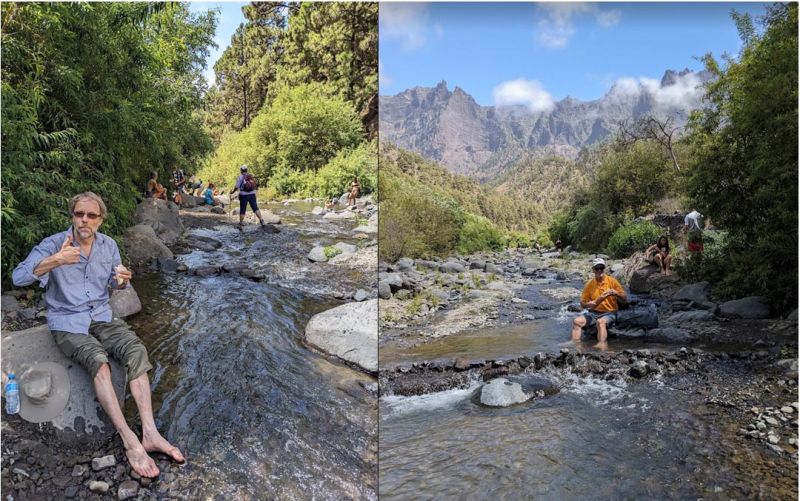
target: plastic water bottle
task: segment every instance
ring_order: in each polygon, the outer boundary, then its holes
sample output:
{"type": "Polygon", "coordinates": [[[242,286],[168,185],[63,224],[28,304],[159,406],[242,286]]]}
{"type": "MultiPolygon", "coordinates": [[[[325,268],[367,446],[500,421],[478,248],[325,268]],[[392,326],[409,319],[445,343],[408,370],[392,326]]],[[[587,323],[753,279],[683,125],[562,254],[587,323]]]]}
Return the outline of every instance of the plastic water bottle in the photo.
{"type": "Polygon", "coordinates": [[[10,415],[18,413],[20,408],[19,391],[19,387],[14,373],[10,373],[8,377],[8,381],[6,385],[6,412],[10,415]]]}

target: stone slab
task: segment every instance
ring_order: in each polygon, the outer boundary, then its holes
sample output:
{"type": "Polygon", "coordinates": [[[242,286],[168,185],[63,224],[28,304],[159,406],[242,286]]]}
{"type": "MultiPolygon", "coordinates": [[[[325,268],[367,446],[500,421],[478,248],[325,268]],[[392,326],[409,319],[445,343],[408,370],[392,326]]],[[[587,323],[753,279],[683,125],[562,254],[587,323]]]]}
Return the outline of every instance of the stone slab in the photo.
{"type": "MultiPolygon", "coordinates": [[[[50,422],[66,442],[85,442],[97,440],[104,440],[113,435],[115,431],[96,398],[91,378],[84,368],[65,357],[55,343],[46,324],[24,330],[7,332],[2,334],[2,369],[5,373],[14,372],[19,375],[37,362],[54,362],[66,366],[70,381],[70,397],[66,408],[50,422]]],[[[119,363],[112,359],[110,363],[114,387],[121,405],[123,405],[126,383],[126,373],[119,363]]]]}

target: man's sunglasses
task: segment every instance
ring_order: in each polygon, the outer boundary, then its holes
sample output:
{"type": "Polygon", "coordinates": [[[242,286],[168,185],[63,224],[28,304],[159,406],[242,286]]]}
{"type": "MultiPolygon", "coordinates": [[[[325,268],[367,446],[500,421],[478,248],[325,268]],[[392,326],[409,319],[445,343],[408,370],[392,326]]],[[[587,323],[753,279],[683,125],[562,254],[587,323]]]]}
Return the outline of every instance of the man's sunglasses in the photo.
{"type": "Polygon", "coordinates": [[[597,266],[592,269],[596,271],[601,271],[605,269],[605,267],[603,266],[597,266]]]}
{"type": "Polygon", "coordinates": [[[73,216],[79,219],[81,219],[85,216],[90,220],[94,220],[100,217],[101,217],[101,215],[96,213],[90,212],[79,211],[75,211],[74,213],[73,211],[73,216]]]}

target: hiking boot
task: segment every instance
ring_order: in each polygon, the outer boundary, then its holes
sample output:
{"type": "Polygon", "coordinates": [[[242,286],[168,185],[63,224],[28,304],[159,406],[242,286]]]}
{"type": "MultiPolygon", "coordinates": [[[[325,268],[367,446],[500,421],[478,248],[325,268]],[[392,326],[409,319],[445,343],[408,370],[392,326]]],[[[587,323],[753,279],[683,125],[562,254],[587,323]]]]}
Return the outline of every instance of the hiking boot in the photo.
{"type": "Polygon", "coordinates": [[[236,225],[238,230],[241,231],[243,231],[243,223],[240,223],[236,225]]]}

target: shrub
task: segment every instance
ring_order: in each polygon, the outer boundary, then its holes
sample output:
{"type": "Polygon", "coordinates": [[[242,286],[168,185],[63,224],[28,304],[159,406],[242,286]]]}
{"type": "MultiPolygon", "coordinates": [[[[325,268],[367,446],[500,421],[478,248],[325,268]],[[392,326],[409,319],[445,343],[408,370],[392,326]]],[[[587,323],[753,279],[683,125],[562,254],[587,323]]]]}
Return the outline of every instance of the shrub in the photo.
{"type": "Polygon", "coordinates": [[[483,250],[502,250],[505,246],[505,240],[502,232],[486,218],[467,213],[464,224],[459,231],[456,249],[459,253],[468,254],[483,250]]]}
{"type": "Polygon", "coordinates": [[[525,248],[530,247],[532,243],[530,237],[526,233],[518,231],[510,231],[506,233],[505,240],[506,246],[510,248],[525,248]]]}
{"type": "Polygon", "coordinates": [[[322,198],[337,198],[350,189],[350,184],[354,177],[358,177],[361,187],[361,194],[369,193],[375,190],[377,186],[377,156],[376,143],[362,143],[356,148],[342,150],[322,168],[318,172],[314,182],[313,195],[322,198]]]}
{"type": "Polygon", "coordinates": [[[326,246],[323,248],[323,252],[326,257],[326,258],[330,259],[344,252],[340,249],[336,247],[332,246],[326,246]]]}
{"type": "Polygon", "coordinates": [[[622,226],[616,230],[609,240],[607,251],[613,258],[623,258],[629,256],[637,251],[641,251],[656,241],[663,232],[661,228],[649,221],[639,221],[630,223],[622,226]]]}

